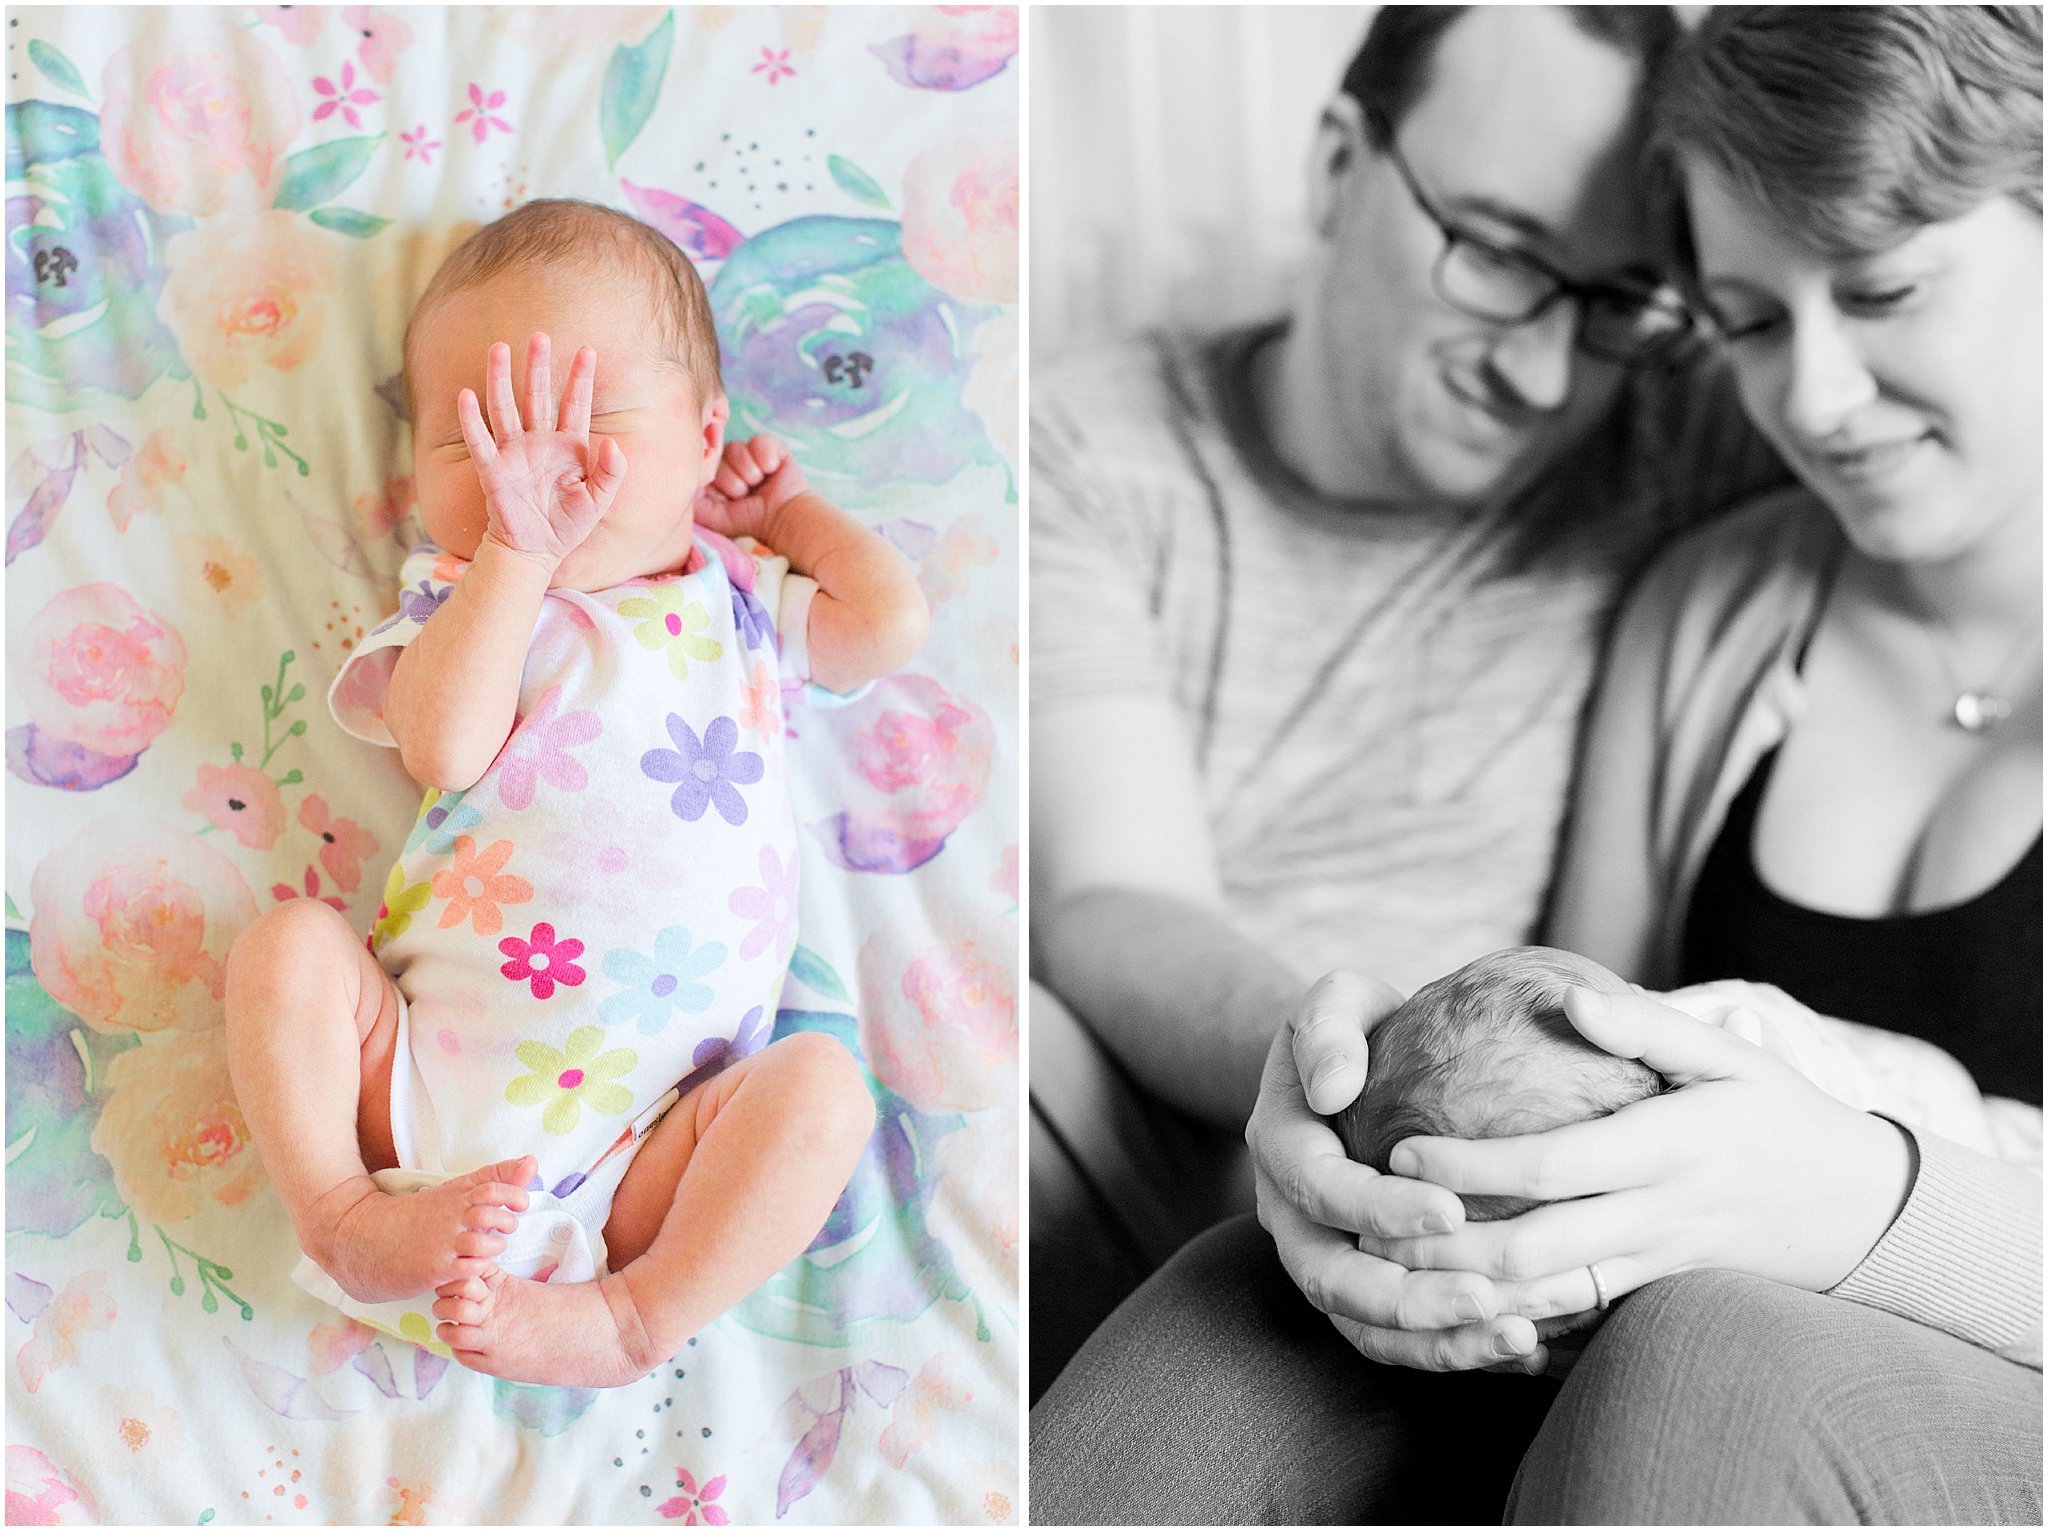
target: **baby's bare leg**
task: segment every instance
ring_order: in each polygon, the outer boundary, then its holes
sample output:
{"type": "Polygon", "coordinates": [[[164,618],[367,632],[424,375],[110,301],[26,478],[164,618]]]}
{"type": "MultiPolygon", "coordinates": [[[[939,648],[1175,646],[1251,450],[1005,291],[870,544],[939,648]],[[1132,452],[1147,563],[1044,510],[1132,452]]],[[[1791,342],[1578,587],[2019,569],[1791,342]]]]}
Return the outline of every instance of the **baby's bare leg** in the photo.
{"type": "Polygon", "coordinates": [[[416,1296],[450,1280],[491,1270],[527,1199],[520,1187],[534,1170],[531,1159],[493,1164],[428,1191],[396,1198],[375,1189],[370,1171],[395,1166],[388,1109],[399,1000],[390,980],[338,913],[315,900],[293,900],[273,908],[242,932],[228,956],[225,1033],[235,1094],[254,1141],[304,1250],[353,1297],[366,1303],[416,1296]]]}
{"type": "Polygon", "coordinates": [[[690,1092],[646,1139],[621,1183],[604,1233],[612,1273],[598,1280],[553,1287],[498,1273],[448,1283],[434,1306],[438,1336],[470,1367],[512,1380],[560,1385],[613,1386],[636,1380],[674,1354],[685,1341],[795,1258],[817,1234],[850,1179],[874,1126],[874,1109],[861,1069],[844,1047],[820,1033],[785,1038],[690,1092]]]}

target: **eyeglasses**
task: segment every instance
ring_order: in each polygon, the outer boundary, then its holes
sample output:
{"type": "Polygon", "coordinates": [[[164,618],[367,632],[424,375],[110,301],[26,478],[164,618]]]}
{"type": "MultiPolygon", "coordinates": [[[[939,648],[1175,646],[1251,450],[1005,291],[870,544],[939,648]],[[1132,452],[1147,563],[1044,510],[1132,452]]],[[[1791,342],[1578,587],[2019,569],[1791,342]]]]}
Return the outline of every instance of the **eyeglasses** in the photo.
{"type": "Polygon", "coordinates": [[[1574,343],[1589,355],[1625,366],[1635,366],[1671,356],[1694,338],[1697,329],[1691,312],[1672,287],[1576,281],[1529,252],[1504,247],[1455,224],[1437,210],[1396,145],[1391,125],[1379,111],[1367,112],[1368,127],[1390,158],[1415,203],[1446,241],[1432,273],[1435,290],[1448,305],[1469,316],[1508,327],[1533,322],[1561,300],[1570,299],[1578,305],[1574,343]]]}

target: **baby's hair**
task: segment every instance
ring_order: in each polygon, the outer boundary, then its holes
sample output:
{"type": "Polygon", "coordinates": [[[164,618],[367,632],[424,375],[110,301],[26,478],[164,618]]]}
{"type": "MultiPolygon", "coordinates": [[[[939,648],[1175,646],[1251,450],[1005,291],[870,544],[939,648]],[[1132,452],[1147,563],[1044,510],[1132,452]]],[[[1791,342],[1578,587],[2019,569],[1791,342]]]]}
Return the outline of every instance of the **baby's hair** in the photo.
{"type": "Polygon", "coordinates": [[[723,394],[717,335],[706,291],[689,258],[666,236],[625,212],[580,199],[553,198],[530,201],[472,234],[439,267],[414,309],[405,332],[403,351],[407,419],[417,421],[411,349],[423,315],[449,296],[516,267],[538,265],[620,270],[655,280],[655,315],[671,360],[689,375],[701,401],[723,394]]]}
{"type": "MultiPolygon", "coordinates": [[[[1638,1061],[1608,1055],[1581,1038],[1562,1012],[1564,996],[1571,987],[1626,994],[1629,986],[1601,965],[1574,953],[1532,945],[1494,952],[1424,986],[1371,1032],[1367,1083],[1362,1093],[1336,1120],[1350,1157],[1387,1173],[1392,1148],[1411,1135],[1490,1138],[1537,1132],[1610,1113],[1662,1090],[1660,1076],[1638,1061]]],[[[1510,1217],[1537,1204],[1527,1198],[1473,1193],[1462,1197],[1469,1218],[1480,1221],[1510,1217]]]]}

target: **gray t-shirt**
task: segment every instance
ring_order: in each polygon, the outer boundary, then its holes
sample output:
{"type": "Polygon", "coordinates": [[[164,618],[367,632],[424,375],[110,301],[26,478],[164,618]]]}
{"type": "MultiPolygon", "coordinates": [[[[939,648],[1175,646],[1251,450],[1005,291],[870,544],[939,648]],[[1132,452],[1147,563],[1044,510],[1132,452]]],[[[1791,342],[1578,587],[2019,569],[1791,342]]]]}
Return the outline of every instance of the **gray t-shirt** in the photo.
{"type": "Polygon", "coordinates": [[[1625,579],[1681,509],[1642,468],[1645,408],[1580,456],[1580,481],[1616,485],[1610,494],[1552,486],[1510,509],[1447,512],[1330,501],[1282,466],[1260,434],[1248,387],[1251,351],[1280,332],[1270,327],[1205,339],[1146,338],[1076,358],[1034,376],[1031,446],[1031,706],[1043,716],[1078,698],[1168,695],[1187,722],[1232,917],[1306,980],[1332,967],[1364,968],[1408,990],[1485,952],[1531,939],[1549,880],[1580,721],[1603,629],[1625,579]]]}

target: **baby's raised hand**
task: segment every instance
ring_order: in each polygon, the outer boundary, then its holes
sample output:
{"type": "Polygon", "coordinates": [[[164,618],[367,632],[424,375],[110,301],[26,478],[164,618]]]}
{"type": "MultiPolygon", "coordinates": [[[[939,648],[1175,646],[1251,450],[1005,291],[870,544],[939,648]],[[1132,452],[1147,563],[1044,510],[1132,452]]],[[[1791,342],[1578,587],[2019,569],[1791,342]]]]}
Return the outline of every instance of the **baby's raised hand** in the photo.
{"type": "Polygon", "coordinates": [[[695,511],[696,519],[710,530],[729,536],[762,535],[768,519],[785,504],[808,490],[808,482],[788,449],[775,436],[761,435],[746,441],[726,441],[719,469],[701,493],[695,511]]]}
{"type": "Polygon", "coordinates": [[[484,540],[555,569],[571,550],[585,540],[612,505],[628,467],[621,447],[609,438],[593,451],[588,437],[596,360],[595,351],[586,345],[574,357],[558,420],[549,367],[549,336],[532,335],[527,351],[525,424],[512,390],[509,346],[495,342],[488,351],[486,385],[491,427],[487,431],[474,392],[464,388],[457,398],[458,420],[484,492],[488,522],[484,540]]]}

